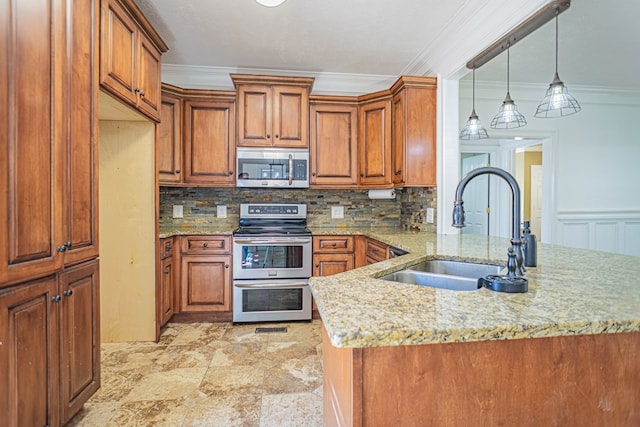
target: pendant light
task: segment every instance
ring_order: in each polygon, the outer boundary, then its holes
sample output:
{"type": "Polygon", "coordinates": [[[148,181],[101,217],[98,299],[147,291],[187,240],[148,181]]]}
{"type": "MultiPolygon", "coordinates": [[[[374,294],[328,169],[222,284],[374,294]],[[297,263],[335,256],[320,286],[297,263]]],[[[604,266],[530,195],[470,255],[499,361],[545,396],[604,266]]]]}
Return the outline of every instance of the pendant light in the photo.
{"type": "Polygon", "coordinates": [[[490,125],[491,128],[498,129],[503,129],[516,128],[524,126],[527,124],[525,117],[518,111],[515,102],[511,99],[509,91],[509,66],[510,56],[509,58],[510,45],[507,43],[507,93],[505,98],[499,111],[493,119],[490,125]]]}
{"type": "Polygon", "coordinates": [[[559,10],[556,9],[555,19],[556,27],[555,50],[556,48],[555,65],[555,75],[553,80],[548,89],[544,98],[537,108],[535,117],[542,118],[549,118],[567,116],[579,112],[581,107],[575,98],[570,95],[566,87],[559,77],[558,72],[558,18],[559,10]]]}
{"type": "Polygon", "coordinates": [[[485,139],[490,138],[487,131],[482,124],[475,111],[475,67],[473,67],[472,102],[472,111],[470,116],[465,126],[461,131],[459,137],[462,140],[466,140],[485,139]]]}

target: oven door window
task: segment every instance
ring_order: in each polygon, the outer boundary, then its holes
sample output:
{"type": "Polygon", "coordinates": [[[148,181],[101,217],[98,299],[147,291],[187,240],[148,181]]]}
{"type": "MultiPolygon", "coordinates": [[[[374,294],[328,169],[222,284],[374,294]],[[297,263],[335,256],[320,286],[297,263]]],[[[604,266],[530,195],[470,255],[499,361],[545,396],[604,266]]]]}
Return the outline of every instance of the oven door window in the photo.
{"type": "Polygon", "coordinates": [[[303,246],[297,245],[242,245],[242,260],[241,265],[243,270],[266,269],[271,269],[275,268],[282,269],[301,269],[303,266],[303,246]]]}
{"type": "Polygon", "coordinates": [[[242,312],[263,312],[286,311],[299,311],[303,309],[303,289],[299,288],[294,288],[290,289],[242,289],[242,312]]]}

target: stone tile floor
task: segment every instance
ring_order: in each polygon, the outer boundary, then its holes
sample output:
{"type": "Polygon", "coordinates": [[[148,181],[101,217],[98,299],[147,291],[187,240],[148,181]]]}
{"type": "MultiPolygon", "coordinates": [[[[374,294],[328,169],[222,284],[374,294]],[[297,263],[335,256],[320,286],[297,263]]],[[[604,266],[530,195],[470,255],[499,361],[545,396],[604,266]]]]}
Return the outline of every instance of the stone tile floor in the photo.
{"type": "Polygon", "coordinates": [[[159,342],[106,343],[102,345],[102,387],[83,407],[67,426],[275,426],[322,426],[321,322],[317,319],[312,322],[234,325],[230,323],[170,323],[163,332],[159,342]],[[287,333],[255,333],[256,327],[287,327],[287,333]]]}

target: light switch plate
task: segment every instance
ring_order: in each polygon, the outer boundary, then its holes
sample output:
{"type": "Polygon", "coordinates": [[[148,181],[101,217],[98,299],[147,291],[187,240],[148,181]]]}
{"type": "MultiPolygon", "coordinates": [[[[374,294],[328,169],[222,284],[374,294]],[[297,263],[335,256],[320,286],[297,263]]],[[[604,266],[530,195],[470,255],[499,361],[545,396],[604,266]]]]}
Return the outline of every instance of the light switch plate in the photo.
{"type": "Polygon", "coordinates": [[[427,208],[426,211],[426,222],[429,223],[433,223],[434,221],[434,209],[432,208],[427,208]]]}
{"type": "Polygon", "coordinates": [[[183,205],[173,205],[173,218],[183,218],[183,205]]]}
{"type": "Polygon", "coordinates": [[[216,214],[218,218],[227,218],[227,209],[226,205],[218,205],[216,208],[216,214]]]}
{"type": "Polygon", "coordinates": [[[332,206],[331,209],[331,218],[334,219],[339,219],[344,218],[344,207],[342,206],[332,206]]]}

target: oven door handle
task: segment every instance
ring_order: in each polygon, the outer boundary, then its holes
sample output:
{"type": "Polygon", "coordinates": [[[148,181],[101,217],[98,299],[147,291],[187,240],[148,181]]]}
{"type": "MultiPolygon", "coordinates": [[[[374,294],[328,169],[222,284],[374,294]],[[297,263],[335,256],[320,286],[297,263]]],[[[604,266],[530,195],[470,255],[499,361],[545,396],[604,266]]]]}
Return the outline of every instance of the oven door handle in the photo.
{"type": "Polygon", "coordinates": [[[239,283],[235,282],[233,286],[236,288],[247,289],[288,289],[297,288],[308,287],[308,283],[301,282],[297,283],[277,284],[251,284],[239,283]]]}
{"type": "Polygon", "coordinates": [[[295,244],[307,244],[311,243],[311,239],[307,238],[302,239],[290,238],[277,239],[269,238],[249,238],[245,239],[239,238],[235,238],[233,243],[240,244],[250,245],[271,244],[282,244],[286,245],[295,244]]]}

